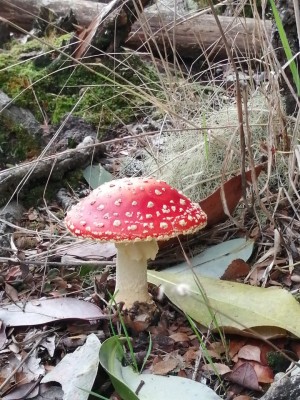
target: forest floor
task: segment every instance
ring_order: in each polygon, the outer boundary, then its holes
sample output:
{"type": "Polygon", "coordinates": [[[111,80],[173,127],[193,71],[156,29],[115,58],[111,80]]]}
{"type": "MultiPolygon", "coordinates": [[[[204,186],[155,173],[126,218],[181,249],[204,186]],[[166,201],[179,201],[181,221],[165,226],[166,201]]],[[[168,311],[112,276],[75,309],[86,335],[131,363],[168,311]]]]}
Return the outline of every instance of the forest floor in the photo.
{"type": "Polygon", "coordinates": [[[239,102],[230,62],[201,65],[200,69],[181,63],[176,64],[127,50],[121,56],[101,63],[97,57],[90,60],[92,71],[81,64],[71,71],[53,50],[65,44],[70,35],[52,36],[49,55],[38,39],[14,38],[0,54],[0,81],[3,92],[11,98],[2,108],[0,189],[5,179],[12,179],[2,192],[0,219],[1,239],[0,270],[1,296],[0,319],[0,391],[2,400],[25,399],[99,398],[122,399],[170,398],[248,400],[261,398],[268,400],[269,386],[276,380],[292,385],[300,352],[299,304],[297,298],[300,290],[299,203],[298,186],[299,150],[295,135],[298,131],[297,121],[285,114],[277,83],[273,81],[269,70],[239,68],[242,97],[239,102]],[[111,305],[111,296],[115,288],[115,265],[116,249],[114,244],[74,238],[63,223],[67,209],[104,182],[128,176],[151,176],[168,182],[199,204],[208,216],[208,226],[195,234],[160,243],[157,259],[149,262],[149,291],[159,311],[156,319],[150,323],[141,321],[126,327],[122,306],[111,305]],[[82,163],[76,170],[70,160],[84,144],[89,150],[88,158],[78,158],[82,163]],[[30,125],[12,123],[11,114],[30,121],[30,125]],[[50,156],[49,169],[39,170],[35,162],[42,164],[50,156]],[[242,115],[244,124],[244,138],[238,121],[242,115]],[[17,175],[27,162],[29,166],[22,175],[17,175]],[[180,385],[185,382],[184,393],[180,385]]]}

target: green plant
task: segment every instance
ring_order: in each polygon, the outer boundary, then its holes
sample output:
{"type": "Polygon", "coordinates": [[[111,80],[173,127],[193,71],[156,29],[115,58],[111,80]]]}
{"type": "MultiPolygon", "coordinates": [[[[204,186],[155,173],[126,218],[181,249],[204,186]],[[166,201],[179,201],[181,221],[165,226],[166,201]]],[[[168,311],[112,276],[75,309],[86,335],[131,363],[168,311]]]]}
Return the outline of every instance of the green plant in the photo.
{"type": "MultiPolygon", "coordinates": [[[[147,350],[146,355],[143,361],[141,368],[139,369],[136,357],[134,351],[131,339],[128,331],[123,317],[121,312],[117,307],[117,312],[120,322],[121,326],[126,342],[129,352],[129,358],[119,340],[118,345],[123,355],[124,360],[130,363],[136,373],[140,373],[142,372],[149,357],[151,353],[152,347],[152,341],[150,332],[149,334],[149,344],[147,350]]],[[[110,325],[113,335],[117,337],[122,337],[116,332],[111,319],[110,320],[110,325]]],[[[113,295],[110,294],[110,306],[115,305],[116,307],[115,297],[117,293],[113,295]]]]}
{"type": "MultiPolygon", "coordinates": [[[[274,0],[270,0],[270,2],[275,21],[278,31],[282,44],[286,57],[288,61],[289,65],[293,78],[294,83],[296,88],[296,92],[299,97],[300,95],[300,78],[298,68],[295,59],[296,55],[294,56],[291,50],[291,48],[287,38],[287,36],[278,11],[276,7],[275,2],[274,0]]],[[[296,9],[295,12],[297,12],[296,9]]]]}

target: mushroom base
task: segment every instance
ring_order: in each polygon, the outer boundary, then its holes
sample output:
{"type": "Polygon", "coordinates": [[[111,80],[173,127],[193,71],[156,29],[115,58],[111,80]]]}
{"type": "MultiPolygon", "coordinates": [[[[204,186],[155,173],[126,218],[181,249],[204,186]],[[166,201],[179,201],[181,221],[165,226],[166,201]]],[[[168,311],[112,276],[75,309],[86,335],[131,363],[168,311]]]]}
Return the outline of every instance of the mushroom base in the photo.
{"type": "Polygon", "coordinates": [[[131,308],[123,310],[122,315],[125,325],[130,328],[136,333],[141,332],[147,330],[150,325],[156,324],[159,319],[160,311],[155,302],[151,300],[151,302],[145,303],[135,302],[131,308]]]}
{"type": "Polygon", "coordinates": [[[116,283],[115,296],[114,298],[116,302],[125,302],[125,308],[130,309],[135,302],[144,303],[151,303],[153,302],[148,292],[147,273],[147,260],[150,259],[154,260],[158,251],[158,246],[156,240],[151,241],[124,243],[116,243],[117,252],[116,269],[116,283]]]}

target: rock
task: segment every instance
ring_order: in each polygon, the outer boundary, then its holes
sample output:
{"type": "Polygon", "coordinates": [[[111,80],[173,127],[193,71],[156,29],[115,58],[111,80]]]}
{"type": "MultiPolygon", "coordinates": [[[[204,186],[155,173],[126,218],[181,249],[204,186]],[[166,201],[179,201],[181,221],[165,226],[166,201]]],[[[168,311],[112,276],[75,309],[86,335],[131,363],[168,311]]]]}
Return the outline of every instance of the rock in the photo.
{"type": "Polygon", "coordinates": [[[300,375],[289,377],[287,376],[273,383],[265,394],[265,395],[260,398],[260,400],[300,400],[300,375]]]}
{"type": "Polygon", "coordinates": [[[0,256],[4,257],[11,256],[11,253],[4,249],[10,247],[10,233],[14,230],[7,222],[11,224],[16,224],[21,218],[24,212],[24,207],[19,203],[13,201],[6,205],[0,209],[0,256]]]}
{"type": "Polygon", "coordinates": [[[20,126],[27,131],[29,135],[32,135],[35,139],[39,140],[40,135],[42,131],[41,127],[39,123],[35,118],[33,114],[29,110],[19,107],[18,107],[13,104],[13,100],[2,91],[0,91],[0,109],[2,116],[9,120],[12,124],[20,126]]]}
{"type": "Polygon", "coordinates": [[[19,107],[13,104],[13,100],[2,91],[0,89],[0,140],[1,144],[0,151],[0,163],[5,164],[20,161],[40,151],[42,140],[42,129],[39,123],[34,116],[29,110],[19,107]]]}
{"type": "MultiPolygon", "coordinates": [[[[55,152],[60,152],[72,148],[78,148],[86,146],[91,145],[97,141],[97,131],[93,125],[87,122],[82,118],[72,115],[66,115],[62,120],[62,125],[58,139],[54,142],[52,147],[54,148],[55,152]]],[[[57,131],[58,127],[52,127],[53,135],[57,131]]]]}

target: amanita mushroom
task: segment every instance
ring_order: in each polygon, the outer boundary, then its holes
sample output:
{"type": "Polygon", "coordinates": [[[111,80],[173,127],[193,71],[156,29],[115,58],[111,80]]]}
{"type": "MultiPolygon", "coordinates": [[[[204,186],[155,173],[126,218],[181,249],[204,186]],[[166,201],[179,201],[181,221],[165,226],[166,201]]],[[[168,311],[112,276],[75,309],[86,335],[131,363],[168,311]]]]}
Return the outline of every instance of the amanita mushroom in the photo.
{"type": "Polygon", "coordinates": [[[206,225],[207,217],[198,204],[194,203],[184,195],[164,182],[151,178],[140,178],[134,177],[115,180],[104,184],[94,190],[86,197],[68,211],[65,221],[68,228],[74,235],[104,241],[114,242],[117,249],[116,272],[116,291],[115,300],[124,302],[127,309],[131,308],[134,302],[145,303],[152,303],[151,297],[148,292],[147,277],[147,259],[154,260],[158,251],[157,241],[167,240],[178,235],[195,233],[206,225]]]}

